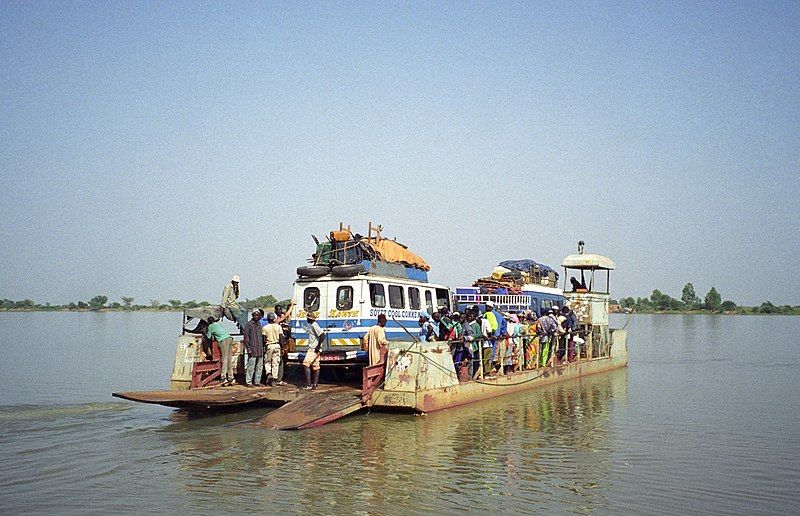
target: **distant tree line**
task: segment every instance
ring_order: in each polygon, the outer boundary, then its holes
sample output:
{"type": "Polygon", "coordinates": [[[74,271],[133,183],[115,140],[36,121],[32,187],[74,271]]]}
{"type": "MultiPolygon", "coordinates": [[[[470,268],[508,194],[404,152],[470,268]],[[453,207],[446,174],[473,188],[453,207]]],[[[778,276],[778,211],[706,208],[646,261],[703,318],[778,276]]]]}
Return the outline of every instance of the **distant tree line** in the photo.
{"type": "MultiPolygon", "coordinates": [[[[207,301],[183,301],[175,299],[171,299],[164,303],[156,299],[150,299],[146,304],[136,304],[134,297],[122,296],[119,302],[109,302],[108,297],[104,295],[97,295],[87,301],[80,301],[59,305],[55,305],[48,303],[41,304],[29,299],[18,301],[7,299],[0,299],[0,310],[55,311],[84,311],[88,310],[139,311],[143,310],[152,311],[175,311],[213,305],[207,301]]],[[[240,303],[247,309],[272,307],[279,302],[273,295],[263,295],[253,300],[247,299],[240,303]]],[[[289,304],[289,300],[285,300],[280,303],[284,305],[289,304]]]]}
{"type": "Polygon", "coordinates": [[[723,301],[719,292],[712,286],[708,293],[701,300],[697,295],[692,283],[687,283],[682,290],[681,298],[677,299],[663,293],[657,289],[653,291],[649,298],[631,297],[622,298],[618,303],[623,309],[641,312],[671,311],[682,312],[740,313],[774,314],[781,314],[800,315],[800,306],[783,305],[779,306],[767,301],[758,306],[753,307],[739,306],[734,302],[730,300],[723,301]]]}

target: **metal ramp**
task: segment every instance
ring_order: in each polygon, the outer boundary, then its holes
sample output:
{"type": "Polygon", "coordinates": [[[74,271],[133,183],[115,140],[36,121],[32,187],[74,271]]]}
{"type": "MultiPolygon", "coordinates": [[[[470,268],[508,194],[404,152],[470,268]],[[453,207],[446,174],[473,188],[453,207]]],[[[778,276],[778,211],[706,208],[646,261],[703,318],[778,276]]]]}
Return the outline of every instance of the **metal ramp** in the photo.
{"type": "Polygon", "coordinates": [[[347,389],[345,390],[309,391],[304,395],[270,412],[258,420],[247,425],[282,430],[298,430],[320,426],[338,419],[363,408],[360,389],[347,389]]]}

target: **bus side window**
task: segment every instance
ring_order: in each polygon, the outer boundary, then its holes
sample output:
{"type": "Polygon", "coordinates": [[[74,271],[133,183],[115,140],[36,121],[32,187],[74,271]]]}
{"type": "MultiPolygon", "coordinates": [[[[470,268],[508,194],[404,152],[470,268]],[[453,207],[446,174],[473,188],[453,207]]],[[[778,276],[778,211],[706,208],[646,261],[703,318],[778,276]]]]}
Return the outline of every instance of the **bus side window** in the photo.
{"type": "Polygon", "coordinates": [[[370,289],[371,303],[373,307],[380,308],[384,308],[386,304],[384,287],[382,284],[374,283],[370,283],[370,289]]]}
{"type": "Polygon", "coordinates": [[[427,290],[426,289],[425,294],[426,307],[430,307],[435,310],[437,308],[433,306],[432,294],[431,291],[427,290]]]}
{"type": "Polygon", "coordinates": [[[408,291],[409,297],[410,309],[415,310],[420,310],[420,296],[419,289],[415,287],[409,287],[409,293],[408,291]]]}
{"type": "Polygon", "coordinates": [[[443,306],[450,308],[450,301],[447,289],[443,289],[437,288],[436,290],[437,304],[436,308],[443,306]]]}
{"type": "Polygon", "coordinates": [[[314,312],[318,310],[320,306],[320,290],[315,287],[309,287],[304,290],[304,294],[303,298],[304,300],[304,310],[307,312],[314,312]]]}
{"type": "Polygon", "coordinates": [[[352,309],[353,303],[353,288],[350,286],[340,286],[337,290],[337,298],[336,305],[338,310],[348,310],[352,309]]]}
{"type": "Polygon", "coordinates": [[[389,303],[391,308],[397,309],[401,309],[405,307],[405,304],[403,288],[402,286],[393,285],[389,285],[388,289],[389,297],[389,303]]]}

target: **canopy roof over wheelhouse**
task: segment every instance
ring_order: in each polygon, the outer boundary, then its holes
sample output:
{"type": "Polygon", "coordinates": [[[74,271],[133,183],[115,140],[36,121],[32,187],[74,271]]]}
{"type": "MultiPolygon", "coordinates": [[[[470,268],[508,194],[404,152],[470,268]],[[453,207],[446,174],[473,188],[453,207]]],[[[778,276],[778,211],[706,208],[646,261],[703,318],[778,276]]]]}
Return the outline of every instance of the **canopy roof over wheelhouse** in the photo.
{"type": "Polygon", "coordinates": [[[616,269],[616,264],[608,257],[598,254],[590,254],[584,253],[585,241],[578,241],[578,253],[566,256],[562,262],[565,272],[571,269],[580,271],[580,281],[573,277],[569,277],[568,272],[564,277],[564,291],[568,291],[567,277],[572,285],[572,292],[577,293],[583,293],[588,292],[609,294],[610,271],[616,269]],[[605,286],[596,280],[595,271],[606,271],[605,278],[605,286]],[[587,285],[586,271],[590,272],[587,285]]]}
{"type": "Polygon", "coordinates": [[[612,270],[616,269],[616,265],[610,258],[597,254],[573,254],[564,258],[562,265],[565,268],[570,269],[593,270],[612,270]]]}

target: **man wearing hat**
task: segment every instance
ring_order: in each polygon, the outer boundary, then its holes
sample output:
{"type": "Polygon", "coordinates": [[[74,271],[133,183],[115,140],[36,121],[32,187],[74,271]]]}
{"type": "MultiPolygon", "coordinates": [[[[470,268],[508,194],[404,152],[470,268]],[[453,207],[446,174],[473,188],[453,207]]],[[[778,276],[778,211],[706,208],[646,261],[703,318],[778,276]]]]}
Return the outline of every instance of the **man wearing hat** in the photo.
{"type": "Polygon", "coordinates": [[[264,363],[267,383],[271,387],[278,381],[279,369],[281,358],[281,349],[280,344],[282,332],[281,326],[277,322],[277,315],[274,311],[267,314],[268,324],[262,328],[262,332],[265,344],[265,359],[264,363]]]}
{"type": "Polygon", "coordinates": [[[316,315],[312,312],[308,312],[306,316],[307,322],[305,326],[308,342],[308,348],[303,363],[307,382],[306,389],[316,389],[318,385],[318,381],[320,368],[320,359],[321,347],[324,341],[325,335],[318,323],[316,321],[316,315]],[[312,370],[313,372],[313,383],[312,380],[312,370]]]}
{"type": "Polygon", "coordinates": [[[240,279],[238,275],[233,275],[230,282],[224,287],[222,295],[221,306],[224,316],[236,323],[242,333],[247,322],[242,319],[245,317],[245,312],[239,305],[237,301],[239,296],[239,281],[240,279]]]}
{"type": "Polygon", "coordinates": [[[253,387],[260,383],[263,367],[263,340],[260,321],[263,312],[259,309],[252,310],[252,317],[245,326],[243,333],[243,340],[248,357],[246,365],[245,378],[245,383],[246,387],[253,387]]]}

